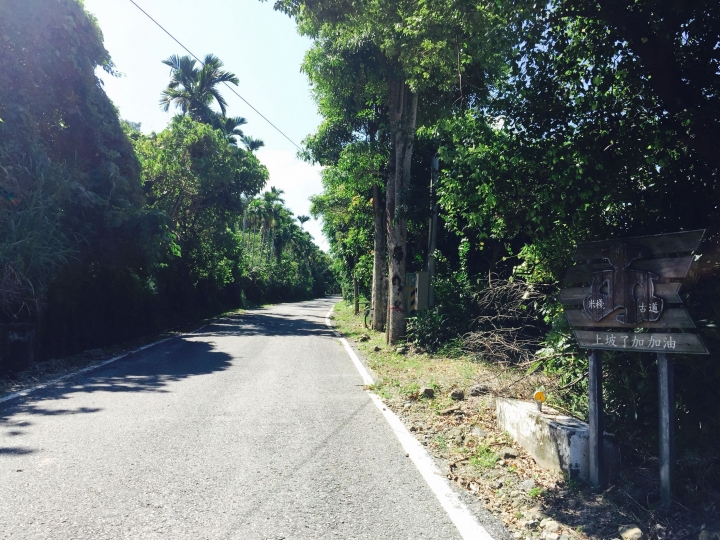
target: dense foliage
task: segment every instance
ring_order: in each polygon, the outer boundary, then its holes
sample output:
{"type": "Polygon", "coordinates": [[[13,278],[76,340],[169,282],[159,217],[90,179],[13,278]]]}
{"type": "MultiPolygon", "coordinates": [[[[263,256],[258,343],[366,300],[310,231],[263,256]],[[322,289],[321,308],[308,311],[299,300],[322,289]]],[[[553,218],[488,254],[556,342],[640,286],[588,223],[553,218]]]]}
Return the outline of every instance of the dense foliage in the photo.
{"type": "MultiPolygon", "coordinates": [[[[720,309],[718,258],[720,121],[717,96],[720,89],[720,9],[716,2],[631,2],[624,0],[555,0],[545,4],[517,1],[480,5],[459,0],[420,3],[337,0],[279,0],[275,7],[297,18],[301,30],[316,40],[304,63],[325,123],[306,143],[308,157],[326,165],[324,194],[316,198],[316,212],[323,216],[334,253],[344,256],[344,282],[359,276],[362,290],[370,291],[377,277],[368,271],[373,235],[382,234],[383,274],[394,278],[397,245],[403,246],[408,272],[436,265],[435,306],[409,320],[407,338],[426,348],[437,349],[463,341],[466,352],[487,351],[487,342],[512,334],[524,344],[502,360],[517,364],[530,347],[535,355],[528,369],[543,368],[556,382],[551,399],[580,417],[587,413],[586,358],[574,343],[558,301],[559,285],[576,244],[587,240],[707,228],[701,256],[682,292],[711,350],[710,357],[676,357],[677,415],[680,454],[690,448],[717,448],[720,412],[712,390],[720,383],[718,326],[720,309]],[[488,291],[502,283],[526,283],[526,304],[510,315],[502,303],[487,302],[488,291]],[[416,99],[417,127],[405,121],[397,137],[397,78],[411,88],[405,100],[416,99]],[[386,200],[385,227],[374,227],[371,186],[375,185],[386,200]],[[368,170],[390,178],[409,167],[411,179],[397,192],[397,183],[368,182],[368,170]],[[440,209],[435,252],[429,252],[428,226],[436,199],[440,209]],[[430,190],[430,164],[434,154],[439,156],[439,176],[430,190]],[[400,221],[407,220],[404,244],[392,238],[400,221]],[[374,158],[356,162],[361,149],[371,145],[374,158]],[[513,334],[520,327],[529,328],[523,336],[513,334]]],[[[605,369],[607,411],[611,429],[628,436],[636,449],[654,453],[657,422],[656,365],[652,354],[609,354],[605,369]]],[[[498,355],[476,353],[487,360],[498,355]]]]}
{"type": "Polygon", "coordinates": [[[146,135],[130,122],[121,122],[94,71],[99,67],[114,75],[113,63],[103,45],[100,28],[77,0],[11,0],[0,3],[0,188],[0,324],[22,324],[36,329],[40,356],[64,354],[153,333],[173,325],[253,302],[307,298],[324,294],[333,281],[328,260],[283,204],[277,192],[269,208],[266,196],[257,198],[268,180],[267,170],[252,152],[264,144],[242,133],[243,117],[226,117],[227,106],[217,86],[223,82],[238,83],[214,55],[208,55],[202,66],[187,57],[174,56],[164,62],[172,69],[169,87],[160,95],[162,108],[177,106],[180,112],[161,133],[146,135]],[[261,233],[253,226],[262,220],[261,233]]]}

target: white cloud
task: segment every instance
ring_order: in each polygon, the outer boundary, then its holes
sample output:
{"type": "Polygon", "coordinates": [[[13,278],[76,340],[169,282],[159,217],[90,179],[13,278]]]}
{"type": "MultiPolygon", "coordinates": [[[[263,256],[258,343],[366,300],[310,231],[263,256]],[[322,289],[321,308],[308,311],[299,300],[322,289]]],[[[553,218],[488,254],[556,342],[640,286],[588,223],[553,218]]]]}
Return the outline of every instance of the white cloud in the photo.
{"type": "MultiPolygon", "coordinates": [[[[321,172],[321,167],[299,160],[294,152],[289,150],[271,149],[264,147],[257,152],[258,158],[268,168],[270,176],[267,186],[268,190],[273,186],[284,191],[283,198],[287,207],[297,215],[310,215],[310,205],[309,196],[322,193],[321,172]]],[[[320,220],[311,219],[303,226],[314,238],[319,247],[325,251],[329,248],[327,241],[321,231],[322,224],[320,220]]]]}

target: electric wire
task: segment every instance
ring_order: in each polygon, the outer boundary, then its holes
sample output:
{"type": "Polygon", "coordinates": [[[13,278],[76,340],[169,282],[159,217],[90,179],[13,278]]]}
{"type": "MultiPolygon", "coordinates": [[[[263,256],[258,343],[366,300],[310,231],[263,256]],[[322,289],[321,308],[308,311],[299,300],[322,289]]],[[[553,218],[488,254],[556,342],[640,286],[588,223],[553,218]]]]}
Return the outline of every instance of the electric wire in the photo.
{"type": "MultiPolygon", "coordinates": [[[[141,7],[133,0],[128,0],[130,2],[164,32],[197,61],[202,65],[205,66],[204,62],[196,55],[191,51],[171,33],[141,7]]],[[[242,96],[226,82],[222,83],[233,93],[245,103],[279,133],[291,143],[299,150],[302,150],[300,146],[296,143],[242,96]]]]}

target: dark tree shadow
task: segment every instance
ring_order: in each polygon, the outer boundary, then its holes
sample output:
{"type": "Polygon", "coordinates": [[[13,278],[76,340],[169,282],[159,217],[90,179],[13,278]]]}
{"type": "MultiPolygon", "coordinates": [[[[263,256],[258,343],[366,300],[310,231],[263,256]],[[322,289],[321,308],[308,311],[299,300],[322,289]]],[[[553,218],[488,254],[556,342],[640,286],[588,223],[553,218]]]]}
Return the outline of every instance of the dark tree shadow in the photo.
{"type": "Polygon", "coordinates": [[[36,450],[30,448],[18,447],[0,447],[0,455],[25,455],[36,452],[36,450]]]}
{"type": "Polygon", "coordinates": [[[205,327],[197,334],[205,336],[225,336],[232,335],[255,336],[292,336],[303,337],[312,336],[333,338],[333,331],[325,325],[324,317],[313,315],[306,315],[298,316],[261,311],[256,311],[242,315],[224,318],[205,327]]]}
{"type": "MultiPolygon", "coordinates": [[[[317,315],[317,309],[329,306],[328,302],[320,300],[300,303],[293,314],[274,313],[275,308],[255,310],[236,316],[225,317],[212,323],[196,333],[174,338],[163,344],[128,356],[104,367],[57,382],[24,396],[0,405],[0,429],[5,428],[0,436],[19,440],[34,423],[27,419],[27,415],[50,416],[92,414],[103,409],[90,407],[64,408],[57,406],[63,400],[70,400],[73,395],[100,392],[168,392],[167,386],[171,383],[195,376],[209,374],[228,369],[233,359],[231,355],[214,349],[212,338],[224,336],[311,336],[333,338],[333,332],[325,324],[325,317],[317,315]]],[[[11,446],[4,448],[0,447],[0,454],[19,455],[35,451],[11,446]]]]}
{"type": "MultiPolygon", "coordinates": [[[[167,392],[167,385],[186,378],[226,370],[230,365],[233,356],[226,353],[213,350],[213,344],[181,336],[155,348],[132,355],[92,372],[58,382],[0,406],[0,428],[7,429],[0,436],[17,438],[25,434],[27,430],[34,423],[27,420],[26,415],[53,416],[97,413],[103,409],[91,407],[65,408],[57,407],[59,401],[68,400],[75,394],[102,392],[167,392]]],[[[0,448],[0,454],[19,455],[33,451],[16,447],[0,448]]]]}

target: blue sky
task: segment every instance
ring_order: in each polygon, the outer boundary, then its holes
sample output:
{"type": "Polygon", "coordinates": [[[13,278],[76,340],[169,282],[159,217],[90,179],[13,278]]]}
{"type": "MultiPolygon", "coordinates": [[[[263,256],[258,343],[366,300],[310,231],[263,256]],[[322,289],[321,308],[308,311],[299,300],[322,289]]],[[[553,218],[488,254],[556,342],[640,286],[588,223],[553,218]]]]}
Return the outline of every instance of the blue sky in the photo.
{"type": "MultiPolygon", "coordinates": [[[[293,20],[272,9],[272,2],[265,3],[255,0],[134,0],[146,11],[200,58],[209,53],[217,55],[240,80],[236,91],[298,144],[317,128],[320,121],[305,75],[300,72],[301,60],[312,42],[297,34],[293,20]]],[[[186,54],[179,45],[157,27],[128,0],[84,0],[85,8],[97,17],[105,39],[105,45],[122,77],[114,78],[101,73],[106,91],[119,109],[122,118],[142,124],[143,132],[160,131],[166,126],[173,113],[160,110],[158,103],[161,92],[169,80],[169,68],[160,62],[173,54],[186,54]]],[[[296,215],[309,214],[309,195],[321,192],[320,169],[296,159],[296,148],[226,88],[223,93],[229,105],[228,115],[246,117],[249,123],[242,128],[246,134],[264,140],[267,145],[256,154],[271,172],[268,187],[275,186],[284,190],[286,203],[296,215]]],[[[327,250],[327,243],[322,235],[320,221],[311,220],[305,226],[322,248],[327,250]]]]}

